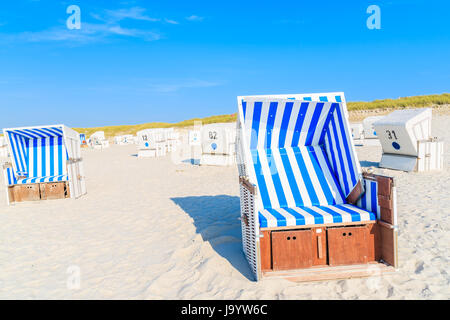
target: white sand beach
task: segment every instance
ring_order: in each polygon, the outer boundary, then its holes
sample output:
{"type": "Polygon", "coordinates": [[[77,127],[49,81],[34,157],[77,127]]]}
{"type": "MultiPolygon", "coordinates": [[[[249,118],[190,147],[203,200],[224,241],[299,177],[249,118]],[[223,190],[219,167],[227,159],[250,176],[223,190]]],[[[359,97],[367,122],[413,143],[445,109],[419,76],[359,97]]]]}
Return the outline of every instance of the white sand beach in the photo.
{"type": "MultiPolygon", "coordinates": [[[[376,168],[375,172],[395,176],[398,191],[399,249],[399,270],[394,274],[369,278],[303,283],[272,279],[255,282],[242,252],[238,176],[237,167],[211,167],[172,163],[170,155],[160,158],[138,159],[136,145],[116,146],[103,150],[83,149],[88,194],[77,200],[70,199],[6,205],[5,192],[0,192],[0,299],[7,299],[450,299],[450,115],[438,115],[433,118],[433,134],[445,140],[445,171],[426,173],[407,173],[376,168]],[[80,270],[80,285],[78,289],[68,288],[67,283],[74,266],[80,270]]],[[[363,169],[377,165],[381,157],[381,146],[356,147],[363,169]]]]}

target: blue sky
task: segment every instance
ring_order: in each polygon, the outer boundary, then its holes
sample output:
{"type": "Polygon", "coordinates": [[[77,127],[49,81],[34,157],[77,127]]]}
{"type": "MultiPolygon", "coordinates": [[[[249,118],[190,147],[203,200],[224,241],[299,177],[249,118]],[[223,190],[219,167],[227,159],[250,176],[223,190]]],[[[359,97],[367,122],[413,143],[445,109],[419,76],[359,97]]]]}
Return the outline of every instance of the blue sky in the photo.
{"type": "Polygon", "coordinates": [[[450,92],[450,1],[417,0],[365,1],[243,1],[195,1],[83,1],[19,0],[0,1],[0,127],[62,123],[74,127],[132,124],[158,121],[175,122],[196,117],[236,113],[236,95],[344,91],[348,101],[365,101],[403,96],[450,92]],[[81,30],[69,30],[66,26],[68,5],[78,5],[81,10],[81,30]],[[381,8],[381,30],[369,30],[366,25],[368,6],[374,4],[381,8]]]}

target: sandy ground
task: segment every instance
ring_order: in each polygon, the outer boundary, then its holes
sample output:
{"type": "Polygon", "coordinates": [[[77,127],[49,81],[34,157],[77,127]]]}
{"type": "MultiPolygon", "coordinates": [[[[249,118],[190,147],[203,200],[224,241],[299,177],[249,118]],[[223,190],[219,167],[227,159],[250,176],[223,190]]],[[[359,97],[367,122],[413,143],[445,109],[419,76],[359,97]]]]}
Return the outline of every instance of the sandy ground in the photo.
{"type": "MultiPolygon", "coordinates": [[[[375,171],[395,176],[398,188],[399,234],[398,242],[400,267],[397,273],[380,277],[309,283],[295,283],[284,280],[252,281],[251,273],[241,249],[238,178],[236,167],[200,167],[187,164],[174,164],[169,156],[163,158],[137,159],[135,146],[113,146],[105,151],[83,150],[87,180],[88,194],[79,200],[60,200],[19,204],[8,208],[5,204],[5,194],[0,192],[0,299],[113,299],[326,299],[450,299],[449,257],[450,247],[449,223],[450,209],[450,116],[444,115],[433,118],[433,133],[445,139],[445,171],[432,173],[406,173],[379,169],[375,171]]],[[[356,147],[363,168],[376,166],[381,157],[381,147],[356,147]]]]}

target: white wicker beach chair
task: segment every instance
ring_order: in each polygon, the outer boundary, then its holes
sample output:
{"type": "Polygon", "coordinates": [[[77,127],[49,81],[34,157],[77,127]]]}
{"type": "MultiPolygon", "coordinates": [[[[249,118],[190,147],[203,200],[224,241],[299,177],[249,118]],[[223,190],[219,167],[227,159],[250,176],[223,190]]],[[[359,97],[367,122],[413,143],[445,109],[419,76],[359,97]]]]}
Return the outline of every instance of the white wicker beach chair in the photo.
{"type": "Polygon", "coordinates": [[[158,129],[145,129],[137,132],[138,142],[138,157],[147,157],[166,156],[166,140],[162,130],[158,129]]]}
{"type": "Polygon", "coordinates": [[[4,164],[4,174],[5,178],[8,204],[15,202],[63,198],[77,198],[87,193],[86,189],[79,134],[73,130],[63,125],[55,125],[51,126],[41,126],[4,129],[4,134],[7,140],[8,148],[11,158],[11,163],[4,164]]]}
{"type": "Polygon", "coordinates": [[[394,270],[397,265],[396,238],[397,234],[395,189],[392,178],[367,174],[363,176],[352,141],[344,95],[339,93],[281,95],[238,97],[238,122],[237,157],[240,179],[241,211],[243,246],[246,257],[257,280],[267,277],[286,277],[300,281],[365,276],[394,270]]]}
{"type": "Polygon", "coordinates": [[[134,142],[133,136],[131,135],[119,135],[114,137],[114,144],[119,145],[126,145],[133,144],[134,142]]]}
{"type": "Polygon", "coordinates": [[[236,158],[235,144],[236,140],[236,123],[216,123],[212,124],[208,124],[201,127],[201,141],[202,153],[200,161],[200,165],[204,165],[227,166],[235,164],[236,158]]]}
{"type": "Polygon", "coordinates": [[[166,142],[166,151],[169,152],[173,152],[177,150],[177,148],[180,144],[180,136],[179,132],[175,131],[174,128],[167,128],[163,131],[165,132],[166,142]]]}
{"type": "Polygon", "coordinates": [[[374,125],[374,123],[383,118],[385,116],[369,116],[364,119],[363,122],[364,138],[367,139],[378,139],[376,131],[374,125]]]}
{"type": "Polygon", "coordinates": [[[92,148],[101,150],[107,148],[109,148],[109,140],[106,139],[104,131],[97,131],[90,136],[89,140],[92,148]]]}
{"type": "Polygon", "coordinates": [[[373,124],[379,138],[383,151],[380,167],[398,170],[409,171],[424,171],[439,170],[443,169],[443,158],[444,148],[443,141],[432,136],[431,129],[432,112],[431,108],[422,108],[418,109],[413,109],[397,110],[384,117],[373,124]]]}

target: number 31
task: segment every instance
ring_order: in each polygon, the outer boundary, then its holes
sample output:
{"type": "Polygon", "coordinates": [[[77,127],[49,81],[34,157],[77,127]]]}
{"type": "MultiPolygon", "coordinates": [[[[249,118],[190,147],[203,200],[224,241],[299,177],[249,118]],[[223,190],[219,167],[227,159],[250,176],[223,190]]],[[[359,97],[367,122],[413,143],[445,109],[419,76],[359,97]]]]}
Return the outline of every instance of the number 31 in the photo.
{"type": "Polygon", "coordinates": [[[386,130],[386,132],[388,135],[388,139],[392,140],[394,136],[395,141],[396,140],[398,139],[396,135],[394,130],[390,131],[391,130],[386,130]]]}

